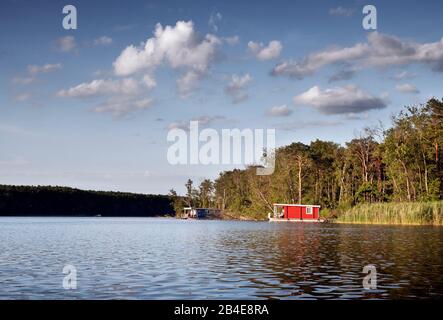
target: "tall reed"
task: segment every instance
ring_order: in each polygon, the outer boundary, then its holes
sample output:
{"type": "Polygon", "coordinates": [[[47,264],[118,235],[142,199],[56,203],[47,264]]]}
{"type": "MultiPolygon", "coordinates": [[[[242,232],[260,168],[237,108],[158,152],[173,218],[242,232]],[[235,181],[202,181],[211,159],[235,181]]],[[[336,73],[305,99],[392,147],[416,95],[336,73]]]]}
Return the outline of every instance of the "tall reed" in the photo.
{"type": "Polygon", "coordinates": [[[339,215],[336,221],[346,223],[361,223],[384,224],[420,225],[443,225],[443,201],[437,201],[433,202],[413,202],[391,203],[382,203],[362,204],[351,208],[339,215]]]}

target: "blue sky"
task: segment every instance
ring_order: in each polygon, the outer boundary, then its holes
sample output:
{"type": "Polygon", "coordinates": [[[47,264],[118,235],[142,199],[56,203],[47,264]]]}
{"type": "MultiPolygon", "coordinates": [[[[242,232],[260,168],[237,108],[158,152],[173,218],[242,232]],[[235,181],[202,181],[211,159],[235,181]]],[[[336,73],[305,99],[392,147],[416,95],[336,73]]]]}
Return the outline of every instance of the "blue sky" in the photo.
{"type": "Polygon", "coordinates": [[[442,1],[256,1],[170,1],[70,1],[78,9],[78,30],[65,30],[62,26],[64,2],[55,1],[5,1],[0,2],[0,184],[63,185],[88,189],[111,190],[151,193],[165,193],[173,187],[181,191],[188,176],[198,182],[205,177],[215,178],[220,171],[232,168],[227,166],[172,166],[166,161],[168,128],[183,126],[192,119],[200,119],[204,126],[214,128],[276,128],[278,146],[297,141],[307,143],[318,138],[343,143],[357,136],[362,128],[382,121],[388,127],[392,116],[404,106],[424,102],[431,96],[442,97],[443,64],[442,1]],[[377,7],[377,31],[362,29],[362,9],[367,3],[377,7]],[[152,51],[145,48],[146,42],[153,42],[152,51]]]}

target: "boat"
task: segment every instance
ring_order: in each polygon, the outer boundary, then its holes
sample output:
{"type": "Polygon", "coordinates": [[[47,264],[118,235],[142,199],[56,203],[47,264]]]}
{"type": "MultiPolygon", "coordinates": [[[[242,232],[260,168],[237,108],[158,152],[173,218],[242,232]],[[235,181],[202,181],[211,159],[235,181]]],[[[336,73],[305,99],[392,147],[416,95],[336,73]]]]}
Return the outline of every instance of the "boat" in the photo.
{"type": "Polygon", "coordinates": [[[219,214],[220,210],[216,209],[208,208],[202,208],[184,207],[182,216],[185,216],[189,218],[200,219],[210,218],[214,216],[215,215],[219,214]]]}
{"type": "Polygon", "coordinates": [[[314,222],[312,223],[321,222],[325,220],[320,218],[320,205],[293,204],[286,204],[275,203],[273,206],[273,213],[268,213],[268,220],[272,222],[314,222]]]}

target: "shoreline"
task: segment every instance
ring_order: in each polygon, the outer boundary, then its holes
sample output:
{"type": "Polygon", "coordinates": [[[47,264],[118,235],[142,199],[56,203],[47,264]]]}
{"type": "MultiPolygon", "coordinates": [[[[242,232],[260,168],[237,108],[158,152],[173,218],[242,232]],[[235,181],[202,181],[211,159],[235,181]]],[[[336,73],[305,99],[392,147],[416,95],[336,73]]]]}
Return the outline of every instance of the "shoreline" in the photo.
{"type": "MultiPolygon", "coordinates": [[[[68,216],[64,215],[50,216],[36,216],[14,215],[0,215],[0,218],[100,218],[105,219],[110,218],[114,219],[117,218],[157,219],[180,220],[223,221],[257,222],[270,222],[266,219],[254,219],[243,216],[240,218],[231,217],[217,218],[195,219],[183,219],[172,216],[167,215],[163,216],[148,216],[144,217],[138,216],[104,216],[100,217],[94,216],[68,216]]],[[[337,224],[360,225],[383,226],[397,226],[420,227],[443,227],[443,224],[431,224],[409,223],[382,222],[358,221],[341,221],[333,219],[317,223],[322,224],[337,224]]],[[[306,222],[301,221],[297,222],[291,222],[291,224],[313,224],[310,222],[306,222]]]]}

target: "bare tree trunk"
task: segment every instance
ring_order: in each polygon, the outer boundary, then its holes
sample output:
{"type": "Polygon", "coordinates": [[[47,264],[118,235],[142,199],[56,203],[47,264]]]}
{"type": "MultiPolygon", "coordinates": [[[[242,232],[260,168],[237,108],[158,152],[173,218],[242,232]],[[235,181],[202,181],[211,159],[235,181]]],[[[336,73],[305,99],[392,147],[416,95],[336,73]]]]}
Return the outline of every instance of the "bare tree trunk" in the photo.
{"type": "Polygon", "coordinates": [[[428,178],[428,164],[426,160],[426,156],[424,151],[423,149],[423,145],[421,142],[421,155],[423,160],[424,172],[424,179],[426,195],[428,196],[429,195],[428,178]]]}
{"type": "Polygon", "coordinates": [[[340,179],[340,183],[339,200],[339,204],[341,204],[343,196],[344,190],[344,185],[346,164],[344,162],[341,175],[340,179]]]}
{"type": "Polygon", "coordinates": [[[263,193],[261,192],[260,188],[254,188],[256,192],[259,196],[264,202],[267,207],[272,211],[274,210],[273,207],[273,205],[269,203],[263,193]]]}
{"type": "Polygon", "coordinates": [[[293,179],[292,170],[289,170],[288,182],[289,184],[289,189],[291,201],[293,204],[295,201],[295,196],[294,183],[293,179]]]}
{"type": "Polygon", "coordinates": [[[318,193],[318,179],[316,179],[315,186],[315,200],[314,198],[315,203],[318,203],[318,198],[319,200],[318,193]]]}
{"type": "Polygon", "coordinates": [[[301,204],[302,202],[302,164],[300,159],[299,163],[298,174],[298,203],[301,204]]]}
{"type": "Polygon", "coordinates": [[[411,201],[411,196],[410,183],[409,178],[408,171],[406,167],[406,166],[403,161],[401,162],[404,169],[405,176],[406,180],[407,191],[407,195],[408,201],[411,201]]]}
{"type": "Polygon", "coordinates": [[[424,169],[424,176],[425,190],[427,195],[429,195],[428,180],[428,175],[427,164],[426,159],[424,154],[423,153],[424,169]]]}

